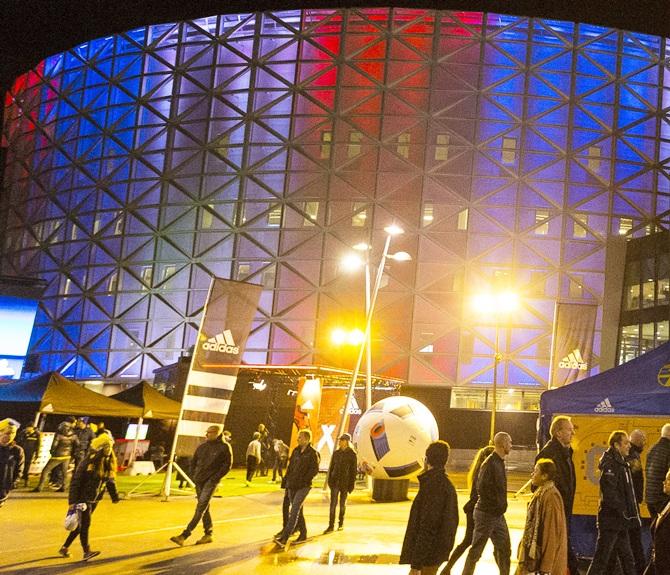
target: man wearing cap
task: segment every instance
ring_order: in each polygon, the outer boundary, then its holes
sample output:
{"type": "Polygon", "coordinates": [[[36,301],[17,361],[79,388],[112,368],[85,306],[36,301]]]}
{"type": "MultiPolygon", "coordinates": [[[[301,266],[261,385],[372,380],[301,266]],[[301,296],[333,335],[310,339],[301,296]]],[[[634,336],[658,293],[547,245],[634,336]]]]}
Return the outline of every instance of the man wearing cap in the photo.
{"type": "Polygon", "coordinates": [[[356,453],[350,444],[352,436],[348,433],[343,433],[339,438],[338,443],[338,447],[333,454],[328,474],[328,485],[330,489],[330,507],[329,524],[324,533],[331,533],[334,529],[335,515],[338,499],[340,506],[338,524],[338,530],[342,530],[346,507],[346,502],[348,494],[354,490],[357,468],[357,457],[356,453]]]}
{"type": "Polygon", "coordinates": [[[192,519],[182,533],[169,539],[174,543],[182,547],[185,541],[202,520],[205,533],[200,539],[196,541],[196,545],[209,543],[213,541],[212,537],[213,523],[209,509],[210,503],[219,482],[228,472],[232,465],[232,451],[230,445],[224,440],[221,427],[217,425],[212,425],[207,428],[205,442],[198,446],[194,453],[191,464],[191,478],[195,484],[197,500],[196,509],[192,519]]]}

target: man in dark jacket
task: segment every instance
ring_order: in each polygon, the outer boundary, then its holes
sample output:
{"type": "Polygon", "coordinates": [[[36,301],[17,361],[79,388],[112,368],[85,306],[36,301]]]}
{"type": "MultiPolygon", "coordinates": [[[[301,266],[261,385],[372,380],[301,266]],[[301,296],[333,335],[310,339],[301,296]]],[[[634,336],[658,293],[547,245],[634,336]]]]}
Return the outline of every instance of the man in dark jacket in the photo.
{"type": "Polygon", "coordinates": [[[79,443],[78,439],[73,430],[72,424],[68,419],[67,426],[65,421],[59,425],[51,447],[51,457],[42,471],[38,485],[32,492],[40,492],[53,468],[60,466],[62,471],[63,479],[63,484],[58,491],[63,492],[69,490],[69,482],[70,478],[68,472],[70,460],[78,448],[79,443]]]}
{"type": "Polygon", "coordinates": [[[21,430],[17,436],[16,443],[24,449],[25,461],[22,476],[24,482],[24,486],[28,486],[29,473],[31,464],[38,458],[41,444],[41,432],[31,424],[21,430]]]}
{"type": "Polygon", "coordinates": [[[274,538],[275,542],[282,547],[286,546],[289,536],[295,531],[296,527],[300,527],[300,533],[296,542],[304,541],[307,537],[306,526],[302,512],[303,505],[312,485],[312,479],[318,474],[320,456],[311,445],[312,435],[310,429],[303,429],[299,431],[297,439],[298,445],[292,452],[285,477],[286,489],[286,496],[289,501],[290,509],[287,523],[279,536],[274,538]]]}
{"type": "MultiPolygon", "coordinates": [[[[630,448],[628,456],[624,458],[630,467],[636,501],[638,505],[638,509],[643,500],[644,494],[644,482],[643,471],[641,461],[641,454],[646,444],[646,434],[637,428],[630,433],[630,448]]],[[[638,575],[643,575],[647,563],[646,556],[642,542],[642,528],[640,524],[632,522],[629,532],[629,539],[635,563],[636,571],[638,575]]]]}
{"type": "Polygon", "coordinates": [[[9,493],[14,486],[22,471],[24,463],[24,456],[23,449],[15,443],[14,439],[16,435],[19,423],[11,419],[5,419],[0,422],[0,508],[5,502],[9,493]]]}
{"type": "Polygon", "coordinates": [[[556,468],[555,485],[562,497],[568,534],[568,566],[572,574],[578,574],[578,559],[572,547],[570,537],[570,528],[576,485],[576,476],[573,461],[573,450],[571,446],[571,441],[575,433],[573,424],[568,416],[558,416],[553,419],[550,429],[551,438],[540,451],[535,459],[536,464],[539,459],[549,459],[553,461],[556,468]]]}
{"type": "Polygon", "coordinates": [[[84,458],[87,455],[91,442],[96,436],[95,432],[91,428],[83,419],[78,419],[75,425],[74,433],[77,437],[79,444],[75,453],[74,456],[75,469],[84,458]]]}
{"type": "Polygon", "coordinates": [[[418,476],[419,490],[412,504],[399,562],[403,564],[409,563],[411,567],[410,575],[435,575],[441,563],[447,560],[452,549],[458,525],[458,507],[456,490],[447,476],[445,467],[449,456],[449,445],[443,441],[437,441],[430,444],[426,450],[425,471],[418,476]]]}
{"type": "Polygon", "coordinates": [[[504,514],[507,508],[507,480],[504,460],[512,449],[512,440],[510,435],[504,432],[498,432],[494,438],[494,451],[483,463],[479,473],[477,484],[477,490],[479,497],[474,512],[474,530],[472,543],[461,575],[473,575],[477,563],[490,537],[494,547],[494,556],[499,569],[500,575],[508,575],[510,570],[511,546],[510,537],[504,514]]]}
{"type": "Polygon", "coordinates": [[[340,506],[338,525],[338,530],[342,530],[345,513],[347,496],[354,490],[357,470],[357,456],[350,444],[351,440],[351,434],[345,433],[340,436],[338,443],[338,447],[333,454],[328,474],[328,485],[330,489],[330,505],[329,524],[324,533],[331,533],[334,529],[335,516],[338,499],[340,506]]]}
{"type": "Polygon", "coordinates": [[[630,468],[625,459],[629,454],[630,441],[626,431],[613,431],[609,438],[609,448],[602,456],[599,465],[600,473],[600,502],[597,520],[598,536],[593,559],[587,575],[600,575],[608,572],[608,563],[613,553],[617,555],[624,575],[635,575],[635,565],[629,541],[629,529],[634,525],[640,525],[640,521],[630,468]]]}
{"type": "Polygon", "coordinates": [[[645,498],[652,520],[662,510],[669,499],[664,493],[662,487],[665,476],[670,469],[670,423],[666,423],[661,430],[661,437],[658,442],[651,447],[648,454],[646,464],[646,481],[645,498]]]}
{"type": "Polygon", "coordinates": [[[223,439],[221,427],[217,425],[211,425],[206,432],[206,441],[199,446],[194,453],[191,464],[191,478],[196,487],[197,505],[193,517],[181,534],[170,538],[170,540],[181,547],[202,519],[205,534],[195,544],[212,543],[213,523],[209,509],[211,499],[220,481],[229,471],[232,465],[232,451],[229,444],[223,439]]]}

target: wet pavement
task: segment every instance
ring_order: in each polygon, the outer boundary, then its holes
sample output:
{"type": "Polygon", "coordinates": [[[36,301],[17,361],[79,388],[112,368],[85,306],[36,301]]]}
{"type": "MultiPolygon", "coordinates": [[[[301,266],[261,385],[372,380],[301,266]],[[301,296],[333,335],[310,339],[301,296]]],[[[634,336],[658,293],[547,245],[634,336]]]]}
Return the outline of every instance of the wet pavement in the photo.
{"type": "MultiPolygon", "coordinates": [[[[344,529],[327,535],[319,535],[328,524],[328,501],[321,489],[313,488],[305,507],[309,538],[307,542],[281,551],[272,542],[272,535],[280,529],[283,491],[213,499],[212,511],[215,526],[213,543],[195,546],[195,541],[203,534],[200,527],[181,549],[170,542],[168,537],[178,534],[191,517],[195,504],[193,496],[177,496],[164,503],[157,497],[132,498],[114,505],[106,498],[94,513],[91,531],[91,546],[102,553],[88,563],[81,562],[82,553],[78,540],[71,546],[72,558],[63,558],[56,554],[67,534],[62,526],[67,504],[63,494],[15,492],[0,512],[0,520],[4,528],[0,550],[0,572],[24,575],[48,575],[65,573],[114,574],[262,574],[292,575],[317,573],[345,575],[406,574],[410,567],[397,564],[411,502],[373,503],[365,491],[355,491],[349,499],[344,529]]],[[[510,527],[514,558],[525,517],[525,501],[513,499],[511,493],[507,520],[510,527]]],[[[480,575],[497,574],[490,542],[475,573],[480,575]]],[[[457,543],[464,533],[465,519],[462,514],[457,543]]],[[[468,496],[462,489],[459,494],[461,506],[468,496]]],[[[460,573],[464,556],[452,572],[460,573]]]]}

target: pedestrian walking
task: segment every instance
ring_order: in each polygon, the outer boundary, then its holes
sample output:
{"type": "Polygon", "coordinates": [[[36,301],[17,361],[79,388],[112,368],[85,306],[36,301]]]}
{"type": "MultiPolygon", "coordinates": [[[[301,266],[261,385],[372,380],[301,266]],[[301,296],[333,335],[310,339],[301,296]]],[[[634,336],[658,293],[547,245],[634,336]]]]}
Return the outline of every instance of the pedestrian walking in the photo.
{"type": "Polygon", "coordinates": [[[517,575],[523,575],[539,573],[563,574],[567,573],[567,549],[568,539],[563,499],[554,482],[557,475],[557,467],[552,459],[538,459],[531,476],[531,481],[535,490],[528,506],[524,532],[519,546],[517,575]]]}
{"type": "Polygon", "coordinates": [[[301,542],[307,539],[307,531],[303,511],[303,505],[312,485],[312,481],[319,471],[319,455],[311,444],[312,435],[310,429],[303,429],[298,432],[298,445],[292,452],[285,478],[286,486],[286,495],[289,501],[289,514],[288,519],[280,535],[274,539],[279,546],[284,547],[287,543],[289,538],[298,527],[300,532],[296,542],[301,542]]]}
{"type": "Polygon", "coordinates": [[[435,575],[440,565],[448,558],[453,546],[458,525],[458,506],[456,490],[447,475],[446,466],[449,455],[449,444],[444,441],[437,441],[430,444],[426,450],[424,471],[418,476],[419,490],[412,504],[399,562],[403,564],[410,564],[410,575],[435,575]]]}
{"type": "Polygon", "coordinates": [[[477,480],[481,466],[484,461],[493,451],[494,447],[489,445],[479,450],[472,463],[468,475],[468,485],[470,488],[470,496],[463,508],[466,518],[466,531],[460,544],[452,551],[446,564],[441,573],[443,575],[450,575],[452,568],[465,551],[469,548],[472,542],[474,527],[474,510],[478,499],[477,488],[477,480]]]}
{"type": "Polygon", "coordinates": [[[213,523],[210,512],[210,503],[219,482],[229,471],[232,466],[232,451],[229,444],[224,440],[221,427],[217,425],[211,425],[206,432],[206,441],[197,447],[193,455],[191,470],[191,478],[195,485],[197,501],[195,512],[191,520],[183,531],[178,535],[171,537],[170,540],[179,546],[183,546],[186,540],[202,520],[205,534],[197,541],[195,545],[213,542],[213,523]]]}
{"type": "Polygon", "coordinates": [[[665,506],[670,499],[664,492],[662,488],[664,478],[670,469],[670,423],[667,423],[661,427],[661,438],[651,447],[647,456],[645,472],[646,478],[645,498],[652,520],[665,506]]]}
{"type": "Polygon", "coordinates": [[[33,492],[40,492],[43,488],[52,469],[60,467],[64,481],[58,491],[64,492],[68,489],[70,477],[68,471],[70,460],[78,448],[79,443],[77,437],[74,433],[72,425],[74,422],[74,418],[70,418],[65,422],[61,423],[55,435],[51,448],[51,457],[42,471],[38,485],[33,490],[33,492]]]}
{"type": "Polygon", "coordinates": [[[281,439],[277,438],[273,440],[274,457],[273,474],[272,481],[276,482],[278,474],[281,480],[284,476],[284,472],[288,458],[289,448],[281,439]]]}
{"type": "Polygon", "coordinates": [[[34,425],[30,424],[18,432],[16,439],[17,444],[24,450],[25,462],[23,469],[22,476],[24,487],[28,486],[30,468],[32,463],[37,461],[40,452],[41,440],[41,433],[34,425]]]}
{"type": "MultiPolygon", "coordinates": [[[[663,509],[657,514],[651,527],[652,539],[653,544],[650,563],[644,575],[670,575],[670,500],[663,509]]],[[[670,498],[670,470],[666,475],[662,487],[664,494],[670,498]]]]}
{"type": "Polygon", "coordinates": [[[73,455],[75,470],[87,454],[92,440],[97,436],[88,423],[82,419],[78,419],[75,424],[74,432],[78,440],[78,445],[73,455]]]}
{"type": "Polygon", "coordinates": [[[90,549],[89,537],[92,515],[107,489],[114,503],[118,503],[119,499],[114,480],[117,466],[117,462],[113,450],[113,440],[106,434],[102,434],[91,441],[88,453],[74,472],[69,491],[68,501],[70,510],[76,510],[79,514],[79,525],[75,530],[69,533],[63,545],[59,550],[59,554],[64,557],[70,557],[69,546],[79,537],[83,552],[83,560],[87,561],[99,555],[100,551],[90,549]]]}
{"type": "Polygon", "coordinates": [[[597,519],[598,535],[593,559],[587,575],[601,575],[608,572],[608,564],[613,553],[618,557],[624,575],[635,575],[635,566],[629,539],[629,529],[634,525],[641,525],[633,486],[633,482],[629,464],[624,460],[630,449],[630,441],[626,432],[618,430],[611,433],[609,440],[609,448],[602,456],[599,464],[600,474],[600,502],[597,519]]]}
{"type": "MultiPolygon", "coordinates": [[[[630,448],[628,456],[624,458],[630,467],[636,501],[639,509],[639,505],[643,502],[644,496],[644,481],[643,470],[641,460],[641,455],[646,444],[646,434],[637,428],[630,433],[630,448]]],[[[646,554],[642,542],[642,525],[635,522],[631,522],[629,532],[629,539],[635,563],[635,567],[637,575],[643,575],[647,562],[646,554]]],[[[611,568],[610,572],[614,572],[615,566],[610,564],[611,568]]]]}
{"type": "Polygon", "coordinates": [[[351,446],[351,437],[350,433],[343,433],[338,440],[338,447],[333,453],[328,473],[327,483],[330,489],[330,501],[329,524],[324,533],[331,533],[334,529],[336,508],[339,501],[338,530],[342,530],[345,516],[347,496],[354,490],[357,470],[357,454],[351,446]]]}
{"type": "Polygon", "coordinates": [[[468,553],[462,575],[473,575],[477,563],[488,540],[491,539],[494,547],[494,556],[501,575],[509,575],[510,568],[511,546],[509,531],[504,515],[507,509],[507,479],[505,467],[505,460],[512,448],[512,440],[510,435],[504,432],[498,432],[494,437],[494,450],[483,463],[479,473],[477,484],[478,499],[474,511],[474,528],[472,544],[468,553]]]}
{"type": "Polygon", "coordinates": [[[245,486],[249,486],[254,476],[255,471],[262,459],[260,438],[261,436],[259,432],[254,432],[252,441],[249,442],[246,453],[246,477],[245,486]]]}
{"type": "Polygon", "coordinates": [[[571,574],[578,575],[578,558],[572,546],[570,536],[570,527],[576,488],[576,475],[573,460],[573,450],[571,446],[571,442],[575,434],[575,428],[569,416],[558,416],[553,419],[550,429],[551,438],[543,447],[535,458],[536,462],[542,459],[549,459],[554,462],[556,469],[554,483],[562,498],[568,537],[567,551],[568,555],[568,566],[571,574]]]}
{"type": "Polygon", "coordinates": [[[0,507],[2,507],[7,499],[10,492],[21,475],[25,461],[23,449],[14,441],[20,424],[15,420],[7,418],[0,421],[0,507]]]}

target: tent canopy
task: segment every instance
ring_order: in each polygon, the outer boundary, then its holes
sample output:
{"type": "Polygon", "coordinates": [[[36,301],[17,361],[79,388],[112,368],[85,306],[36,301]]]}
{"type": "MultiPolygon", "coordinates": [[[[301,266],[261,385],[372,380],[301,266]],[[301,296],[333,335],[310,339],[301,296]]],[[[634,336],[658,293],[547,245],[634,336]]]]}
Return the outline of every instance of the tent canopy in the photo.
{"type": "Polygon", "coordinates": [[[141,417],[153,419],[178,419],[180,410],[180,403],[166,397],[146,382],[141,383],[112,396],[113,398],[139,407],[142,411],[141,417]]]}
{"type": "Polygon", "coordinates": [[[141,408],[105,396],[85,388],[55,372],[50,372],[28,380],[21,380],[0,386],[0,402],[8,403],[35,404],[35,410],[44,413],[76,415],[87,415],[99,417],[121,417],[136,418],[141,416],[142,412],[141,408]]]}
{"type": "Polygon", "coordinates": [[[670,411],[670,341],[626,363],[596,375],[554,390],[548,390],[541,395],[540,404],[539,440],[542,445],[549,437],[549,427],[554,414],[573,414],[657,416],[666,416],[670,411]]]}

